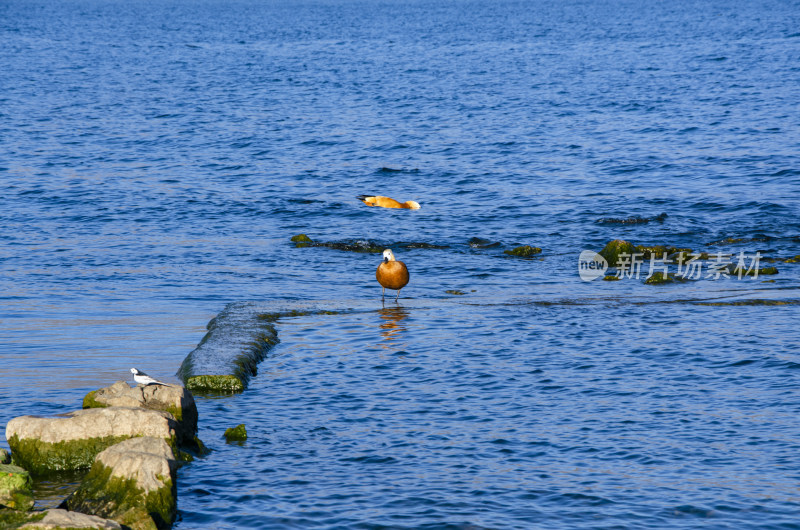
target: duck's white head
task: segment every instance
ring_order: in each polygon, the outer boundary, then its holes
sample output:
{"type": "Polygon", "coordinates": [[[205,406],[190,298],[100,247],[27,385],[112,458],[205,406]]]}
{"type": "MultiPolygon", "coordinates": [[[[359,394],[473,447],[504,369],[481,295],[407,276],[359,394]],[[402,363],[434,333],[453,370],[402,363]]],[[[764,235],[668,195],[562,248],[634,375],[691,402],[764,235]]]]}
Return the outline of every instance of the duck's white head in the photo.
{"type": "Polygon", "coordinates": [[[391,249],[385,249],[383,252],[383,258],[385,262],[391,261],[395,261],[395,257],[391,249]]]}

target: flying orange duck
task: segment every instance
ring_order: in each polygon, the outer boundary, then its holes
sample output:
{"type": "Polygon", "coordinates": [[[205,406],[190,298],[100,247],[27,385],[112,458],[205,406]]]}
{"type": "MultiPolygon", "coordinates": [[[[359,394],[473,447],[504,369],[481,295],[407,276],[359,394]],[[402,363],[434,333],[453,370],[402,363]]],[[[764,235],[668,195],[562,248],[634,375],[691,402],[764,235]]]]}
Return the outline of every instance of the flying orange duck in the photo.
{"type": "Polygon", "coordinates": [[[356,198],[369,206],[377,206],[387,208],[416,209],[420,209],[420,205],[414,201],[407,201],[403,203],[391,198],[383,196],[373,196],[361,195],[356,198]]]}
{"type": "Polygon", "coordinates": [[[387,249],[383,251],[383,260],[378,267],[376,271],[376,278],[382,287],[382,301],[383,301],[386,288],[397,290],[396,303],[398,299],[400,290],[409,283],[409,273],[405,263],[396,260],[391,249],[387,249]]]}

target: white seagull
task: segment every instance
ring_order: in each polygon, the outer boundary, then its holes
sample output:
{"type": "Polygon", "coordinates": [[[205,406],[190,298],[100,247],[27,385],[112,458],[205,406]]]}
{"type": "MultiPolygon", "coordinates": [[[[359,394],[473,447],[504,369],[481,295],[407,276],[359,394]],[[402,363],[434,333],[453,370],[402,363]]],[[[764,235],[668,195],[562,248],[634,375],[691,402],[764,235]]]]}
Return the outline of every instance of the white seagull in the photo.
{"type": "Polygon", "coordinates": [[[157,380],[142,372],[135,368],[131,368],[130,370],[133,375],[134,381],[138,384],[147,385],[154,384],[165,385],[165,383],[157,380]]]}

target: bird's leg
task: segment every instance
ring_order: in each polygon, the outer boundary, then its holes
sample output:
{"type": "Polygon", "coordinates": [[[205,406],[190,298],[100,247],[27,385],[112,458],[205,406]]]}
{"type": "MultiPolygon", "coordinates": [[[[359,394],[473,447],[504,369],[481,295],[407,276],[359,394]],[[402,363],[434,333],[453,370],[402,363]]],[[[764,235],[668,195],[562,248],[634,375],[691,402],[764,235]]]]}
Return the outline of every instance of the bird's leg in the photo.
{"type": "Polygon", "coordinates": [[[382,287],[382,302],[384,299],[385,291],[385,287],[382,287]]]}
{"type": "Polygon", "coordinates": [[[397,304],[398,300],[400,289],[398,289],[396,295],[396,302],[397,304]]]}

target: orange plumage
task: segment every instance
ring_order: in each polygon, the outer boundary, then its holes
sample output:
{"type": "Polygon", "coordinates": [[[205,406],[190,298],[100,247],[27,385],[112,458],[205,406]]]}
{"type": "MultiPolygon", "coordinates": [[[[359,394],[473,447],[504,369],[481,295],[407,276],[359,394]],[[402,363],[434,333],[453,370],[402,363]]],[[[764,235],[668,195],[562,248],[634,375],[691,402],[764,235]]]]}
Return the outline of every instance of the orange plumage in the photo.
{"type": "Polygon", "coordinates": [[[391,198],[383,196],[375,196],[359,195],[357,198],[369,206],[375,206],[387,208],[414,209],[420,209],[420,205],[414,201],[407,201],[403,203],[391,198]]]}
{"type": "Polygon", "coordinates": [[[397,290],[396,301],[398,300],[400,290],[408,284],[410,276],[406,265],[400,261],[396,261],[391,249],[386,249],[383,253],[384,261],[380,263],[376,271],[376,278],[382,287],[382,298],[383,300],[386,288],[397,290]]]}

